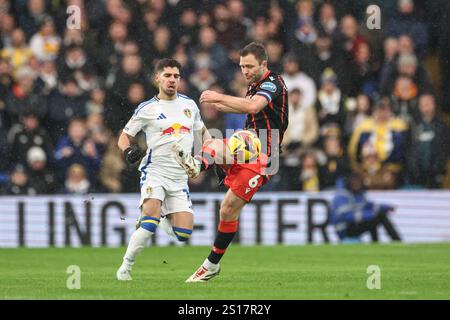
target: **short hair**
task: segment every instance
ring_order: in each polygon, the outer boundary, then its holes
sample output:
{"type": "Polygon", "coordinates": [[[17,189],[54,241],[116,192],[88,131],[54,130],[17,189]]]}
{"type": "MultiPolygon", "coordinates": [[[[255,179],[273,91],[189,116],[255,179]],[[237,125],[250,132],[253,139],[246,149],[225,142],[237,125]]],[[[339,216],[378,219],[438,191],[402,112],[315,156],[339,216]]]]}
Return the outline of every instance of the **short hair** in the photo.
{"type": "Polygon", "coordinates": [[[169,58],[166,58],[159,60],[156,65],[154,70],[156,74],[157,73],[162,72],[164,68],[169,67],[175,67],[181,70],[181,65],[177,60],[169,58]]]}
{"type": "Polygon", "coordinates": [[[240,52],[240,56],[243,57],[248,56],[246,55],[252,54],[255,56],[259,63],[263,63],[261,62],[265,60],[267,61],[268,60],[268,56],[265,48],[263,44],[255,42],[252,42],[244,47],[240,52]]]}
{"type": "Polygon", "coordinates": [[[375,109],[386,108],[390,108],[388,109],[392,110],[391,100],[386,96],[382,96],[384,97],[379,98],[377,102],[375,103],[374,107],[375,109]]]}

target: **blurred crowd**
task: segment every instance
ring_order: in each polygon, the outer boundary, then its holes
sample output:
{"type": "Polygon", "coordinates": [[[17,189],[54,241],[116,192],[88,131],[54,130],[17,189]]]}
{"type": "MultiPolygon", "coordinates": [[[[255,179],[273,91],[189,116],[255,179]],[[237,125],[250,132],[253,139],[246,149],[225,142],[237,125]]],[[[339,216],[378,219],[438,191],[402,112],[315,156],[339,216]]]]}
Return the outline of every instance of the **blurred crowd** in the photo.
{"type": "MultiPolygon", "coordinates": [[[[160,57],[173,57],[183,65],[180,92],[197,100],[203,90],[210,89],[238,96],[245,96],[247,85],[239,70],[239,49],[251,41],[265,43],[269,56],[269,69],[283,75],[289,92],[290,124],[283,143],[279,172],[262,190],[293,190],[314,191],[332,189],[340,179],[355,171],[363,176],[366,188],[373,189],[422,188],[442,188],[447,169],[450,146],[449,130],[441,115],[449,110],[450,52],[449,0],[428,1],[396,0],[381,1],[349,0],[322,1],[310,0],[223,0],[65,0],[0,0],[0,194],[34,194],[112,192],[139,192],[139,172],[125,163],[116,143],[118,135],[139,103],[152,97],[157,92],[151,76],[153,67],[160,57]],[[366,7],[377,3],[381,9],[381,30],[369,30],[366,24],[366,7]],[[73,5],[80,9],[80,21],[73,21],[77,14],[69,16],[66,8],[73,5]]],[[[206,127],[222,130],[243,128],[245,115],[222,114],[202,104],[200,108],[206,127]]],[[[191,191],[218,191],[217,181],[210,172],[191,182],[191,191]]]]}

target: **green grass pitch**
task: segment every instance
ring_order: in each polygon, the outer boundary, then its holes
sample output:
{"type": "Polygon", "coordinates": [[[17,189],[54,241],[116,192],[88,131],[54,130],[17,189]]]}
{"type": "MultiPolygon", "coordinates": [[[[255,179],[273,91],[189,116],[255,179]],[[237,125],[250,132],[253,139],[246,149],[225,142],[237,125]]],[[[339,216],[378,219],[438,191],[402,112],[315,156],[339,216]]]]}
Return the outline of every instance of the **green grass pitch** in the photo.
{"type": "Polygon", "coordinates": [[[450,299],[450,243],[407,245],[403,244],[351,245],[262,246],[244,246],[232,245],[222,261],[222,272],[218,277],[206,283],[184,283],[185,279],[197,268],[209,252],[209,247],[147,247],[139,257],[133,270],[134,281],[130,282],[120,282],[115,279],[115,273],[122,259],[125,248],[0,249],[0,299],[161,299],[180,300],[201,299],[248,300],[253,299],[289,300],[306,299],[450,299]],[[81,270],[81,290],[67,290],[66,283],[69,276],[66,272],[68,265],[78,265],[81,270]],[[376,264],[381,270],[381,289],[369,290],[366,285],[368,277],[367,267],[376,264]]]}

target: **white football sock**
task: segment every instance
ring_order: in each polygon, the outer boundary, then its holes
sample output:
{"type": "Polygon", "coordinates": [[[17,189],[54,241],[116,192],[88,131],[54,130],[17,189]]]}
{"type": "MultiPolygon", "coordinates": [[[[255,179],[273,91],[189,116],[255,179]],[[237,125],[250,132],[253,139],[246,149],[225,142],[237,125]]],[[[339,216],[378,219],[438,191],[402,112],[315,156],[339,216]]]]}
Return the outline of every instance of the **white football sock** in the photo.
{"type": "Polygon", "coordinates": [[[215,263],[210,262],[208,258],[207,257],[203,263],[203,265],[206,269],[211,270],[215,270],[213,269],[217,268],[218,264],[213,264],[215,263]]]}
{"type": "Polygon", "coordinates": [[[140,227],[133,233],[130,239],[127,250],[124,257],[123,261],[126,266],[131,269],[131,267],[134,263],[136,257],[143,249],[147,243],[153,233],[140,227]]]}

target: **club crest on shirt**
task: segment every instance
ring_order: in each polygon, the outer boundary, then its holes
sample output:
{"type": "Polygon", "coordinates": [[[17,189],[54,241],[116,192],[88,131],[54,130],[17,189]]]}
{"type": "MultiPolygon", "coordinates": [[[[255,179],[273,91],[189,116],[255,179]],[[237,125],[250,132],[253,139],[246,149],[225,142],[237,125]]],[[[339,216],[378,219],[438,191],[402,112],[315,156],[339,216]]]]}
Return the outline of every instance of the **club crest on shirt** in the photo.
{"type": "Polygon", "coordinates": [[[186,117],[191,118],[192,114],[190,109],[184,109],[183,111],[186,117]]]}

